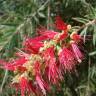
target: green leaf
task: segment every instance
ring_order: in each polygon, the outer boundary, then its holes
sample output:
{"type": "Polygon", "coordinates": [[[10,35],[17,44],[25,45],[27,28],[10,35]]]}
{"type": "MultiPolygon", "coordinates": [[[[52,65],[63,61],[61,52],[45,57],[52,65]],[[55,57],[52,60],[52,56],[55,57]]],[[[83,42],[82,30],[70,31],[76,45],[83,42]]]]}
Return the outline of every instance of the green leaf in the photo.
{"type": "Polygon", "coordinates": [[[45,6],[41,6],[39,9],[39,11],[43,11],[46,7],[45,6]]]}
{"type": "Polygon", "coordinates": [[[2,91],[5,83],[6,83],[8,76],[8,70],[5,70],[4,78],[3,79],[0,89],[2,91]]]}
{"type": "Polygon", "coordinates": [[[76,21],[84,24],[88,22],[89,22],[89,20],[84,18],[77,17],[75,18],[71,18],[76,21]]]}
{"type": "Polygon", "coordinates": [[[89,53],[89,57],[90,56],[96,55],[96,51],[89,53]]]}
{"type": "Polygon", "coordinates": [[[39,19],[35,16],[33,17],[36,22],[39,22],[39,19]]]}
{"type": "Polygon", "coordinates": [[[80,35],[85,37],[83,39],[83,40],[85,44],[87,32],[88,27],[86,27],[81,31],[80,35]]]}
{"type": "Polygon", "coordinates": [[[42,11],[47,7],[45,6],[49,4],[47,3],[51,0],[47,0],[44,4],[45,5],[42,5],[39,9],[39,11],[42,11]]]}
{"type": "Polygon", "coordinates": [[[42,18],[45,18],[46,17],[43,13],[39,12],[38,11],[38,15],[42,18]]]}
{"type": "Polygon", "coordinates": [[[93,44],[95,47],[96,43],[96,24],[94,24],[93,27],[94,27],[93,38],[93,44]]]}

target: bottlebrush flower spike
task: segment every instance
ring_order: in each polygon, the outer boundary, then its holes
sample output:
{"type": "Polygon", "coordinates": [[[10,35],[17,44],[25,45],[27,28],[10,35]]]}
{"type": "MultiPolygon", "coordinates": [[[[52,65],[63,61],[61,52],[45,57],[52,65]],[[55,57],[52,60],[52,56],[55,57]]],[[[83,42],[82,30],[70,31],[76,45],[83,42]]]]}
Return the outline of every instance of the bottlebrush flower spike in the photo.
{"type": "Polygon", "coordinates": [[[18,49],[19,52],[17,52],[14,54],[20,58],[22,57],[26,58],[30,57],[28,56],[30,55],[18,49]]]}
{"type": "Polygon", "coordinates": [[[29,95],[31,92],[35,93],[36,96],[39,96],[46,95],[46,93],[50,88],[49,86],[52,84],[59,85],[59,81],[63,79],[63,73],[68,72],[74,71],[75,67],[77,64],[82,62],[83,58],[84,57],[82,52],[80,50],[78,44],[80,40],[81,42],[81,37],[77,34],[73,32],[72,34],[68,33],[69,29],[70,31],[71,26],[63,22],[61,18],[57,16],[55,24],[56,24],[56,28],[61,31],[62,31],[62,33],[56,32],[52,30],[48,30],[44,29],[44,30],[41,29],[39,30],[40,36],[33,38],[27,38],[24,43],[24,49],[25,49],[23,53],[20,49],[19,51],[21,52],[16,53],[19,57],[19,58],[9,62],[8,63],[2,60],[0,60],[0,63],[2,63],[2,67],[9,70],[14,72],[16,76],[13,79],[13,84],[17,84],[19,89],[21,89],[21,96],[29,95]],[[73,40],[72,42],[69,40],[73,40]]]}
{"type": "Polygon", "coordinates": [[[26,42],[30,41],[28,42],[40,42],[44,40],[46,40],[47,36],[43,35],[45,36],[38,36],[34,38],[28,38],[27,37],[26,42]]]}
{"type": "Polygon", "coordinates": [[[3,60],[0,60],[0,64],[4,65],[8,63],[3,60]]]}
{"type": "Polygon", "coordinates": [[[36,92],[36,90],[34,86],[33,86],[31,82],[30,84],[30,80],[29,82],[26,77],[21,77],[20,80],[19,84],[21,92],[21,96],[27,96],[25,94],[27,94],[25,93],[29,94],[28,96],[30,96],[30,94],[30,93],[34,92],[36,94],[35,90],[36,92]]]}
{"type": "Polygon", "coordinates": [[[68,72],[72,71],[72,70],[75,66],[76,62],[75,64],[75,58],[71,50],[67,48],[64,48],[60,50],[59,55],[59,60],[61,68],[62,69],[65,71],[70,71],[68,72]]]}
{"type": "Polygon", "coordinates": [[[66,31],[62,31],[62,34],[61,32],[57,40],[59,42],[66,39],[68,36],[68,32],[66,31]]]}
{"type": "Polygon", "coordinates": [[[27,91],[28,89],[27,90],[28,86],[28,82],[26,78],[25,77],[21,77],[20,80],[20,86],[21,92],[21,96],[25,96],[26,89],[27,91]]]}
{"type": "MultiPolygon", "coordinates": [[[[11,62],[4,64],[4,66],[3,67],[8,70],[13,71],[14,71],[18,68],[22,68],[24,67],[19,67],[21,66],[28,60],[24,57],[23,57],[21,58],[20,58],[11,62]]],[[[24,68],[24,69],[25,69],[26,68],[24,68]]]]}
{"type": "Polygon", "coordinates": [[[75,43],[77,42],[71,41],[71,43],[72,49],[75,55],[76,60],[80,63],[82,62],[83,57],[84,57],[77,44],[75,43]]]}
{"type": "Polygon", "coordinates": [[[36,76],[36,81],[42,91],[44,95],[46,95],[46,91],[44,87],[45,87],[44,81],[38,73],[36,76]]]}
{"type": "Polygon", "coordinates": [[[43,47],[43,42],[41,42],[37,40],[31,39],[27,39],[24,43],[25,47],[25,51],[26,50],[34,54],[37,54],[39,51],[40,47],[43,47]]]}
{"type": "Polygon", "coordinates": [[[46,64],[46,69],[47,67],[46,71],[48,72],[46,72],[49,80],[50,81],[56,84],[57,81],[59,77],[58,76],[58,71],[59,73],[57,66],[55,55],[54,48],[54,46],[51,47],[45,50],[45,52],[43,54],[46,64]]]}
{"type": "Polygon", "coordinates": [[[40,71],[40,63],[38,62],[36,62],[34,66],[35,70],[36,77],[36,81],[42,91],[45,96],[46,94],[46,90],[44,89],[48,89],[48,85],[42,78],[40,71]]]}
{"type": "Polygon", "coordinates": [[[57,19],[55,21],[55,25],[58,30],[67,30],[67,24],[63,22],[63,21],[60,16],[58,16],[54,19],[57,19]]]}
{"type": "Polygon", "coordinates": [[[42,29],[38,29],[38,34],[41,36],[43,36],[47,38],[45,40],[49,39],[53,39],[56,34],[57,34],[59,33],[52,30],[42,29]]]}
{"type": "Polygon", "coordinates": [[[43,36],[45,36],[49,39],[53,39],[56,34],[57,34],[59,33],[52,30],[45,30],[47,31],[43,32],[43,36]]]}
{"type": "Polygon", "coordinates": [[[76,32],[72,32],[72,34],[70,36],[71,39],[75,41],[80,41],[82,39],[80,35],[79,36],[76,32]]]}

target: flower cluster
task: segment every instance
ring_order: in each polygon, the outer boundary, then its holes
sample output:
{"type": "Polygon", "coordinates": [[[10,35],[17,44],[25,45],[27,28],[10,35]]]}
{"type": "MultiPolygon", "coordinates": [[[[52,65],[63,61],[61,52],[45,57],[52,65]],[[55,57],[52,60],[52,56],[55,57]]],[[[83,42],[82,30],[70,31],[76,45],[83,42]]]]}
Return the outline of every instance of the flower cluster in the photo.
{"type": "Polygon", "coordinates": [[[21,96],[25,96],[27,94],[35,94],[36,96],[40,96],[40,94],[46,95],[46,91],[49,91],[50,89],[50,85],[53,84],[58,84],[60,80],[62,82],[63,74],[67,72],[71,72],[75,70],[77,65],[83,61],[84,55],[81,51],[78,44],[79,43],[83,40],[82,39],[76,32],[71,32],[71,25],[68,25],[65,23],[63,21],[60,17],[56,17],[55,26],[58,31],[60,31],[61,32],[56,32],[52,30],[40,30],[40,36],[33,38],[27,38],[25,42],[24,43],[24,53],[23,51],[16,53],[18,54],[18,58],[14,60],[9,62],[10,63],[3,64],[3,67],[11,71],[13,71],[15,76],[12,81],[12,85],[14,85],[15,86],[17,90],[21,90],[21,96]]]}

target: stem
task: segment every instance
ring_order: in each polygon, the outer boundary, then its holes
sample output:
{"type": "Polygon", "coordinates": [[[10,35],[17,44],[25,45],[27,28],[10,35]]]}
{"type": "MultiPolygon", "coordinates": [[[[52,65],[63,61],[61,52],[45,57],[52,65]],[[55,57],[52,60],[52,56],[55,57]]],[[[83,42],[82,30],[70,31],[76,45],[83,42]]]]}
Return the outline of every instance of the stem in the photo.
{"type": "Polygon", "coordinates": [[[82,29],[89,26],[93,24],[96,24],[96,19],[92,19],[94,20],[90,21],[87,23],[81,26],[77,31],[78,32],[82,29]]]}
{"type": "Polygon", "coordinates": [[[6,68],[4,76],[0,89],[0,93],[2,93],[3,88],[8,76],[8,70],[6,68]]]}
{"type": "Polygon", "coordinates": [[[49,29],[50,19],[50,0],[48,3],[48,10],[47,17],[48,15],[47,24],[47,29],[49,29]]]}
{"type": "Polygon", "coordinates": [[[89,56],[88,68],[88,80],[86,92],[86,96],[90,95],[89,94],[90,86],[90,68],[91,60],[89,56]]]}

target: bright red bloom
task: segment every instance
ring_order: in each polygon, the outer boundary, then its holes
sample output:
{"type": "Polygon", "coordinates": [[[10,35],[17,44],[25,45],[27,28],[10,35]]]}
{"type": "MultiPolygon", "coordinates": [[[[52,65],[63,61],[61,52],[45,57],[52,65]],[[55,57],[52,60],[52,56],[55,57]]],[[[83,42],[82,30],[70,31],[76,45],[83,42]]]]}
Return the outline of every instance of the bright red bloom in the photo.
{"type": "Polygon", "coordinates": [[[70,52],[72,51],[67,48],[63,48],[60,52],[59,55],[59,60],[61,68],[62,70],[62,67],[64,71],[70,71],[74,68],[75,64],[75,60],[73,52],[70,52]]]}
{"type": "Polygon", "coordinates": [[[42,29],[43,28],[39,29],[38,30],[38,34],[41,36],[43,36],[47,38],[45,40],[49,39],[53,39],[56,34],[57,34],[59,33],[52,30],[42,29]]]}
{"type": "MultiPolygon", "coordinates": [[[[28,60],[24,57],[23,57],[21,58],[20,58],[11,62],[4,65],[4,68],[8,70],[14,71],[18,68],[20,68],[20,66],[21,66],[28,60]]],[[[22,66],[21,68],[23,68],[22,66]]],[[[24,67],[24,69],[25,69],[25,68],[24,67]]]]}
{"type": "MultiPolygon", "coordinates": [[[[15,55],[20,58],[25,57],[23,58],[28,58],[29,56],[30,55],[20,50],[19,51],[19,52],[16,52],[15,55]],[[22,52],[20,52],[20,51],[21,51],[22,52]]],[[[23,50],[23,49],[22,48],[22,50],[23,50]]]]}
{"type": "Polygon", "coordinates": [[[47,36],[43,35],[44,36],[40,35],[42,36],[38,36],[34,38],[27,38],[25,43],[28,42],[40,42],[44,40],[46,40],[47,36]]]}
{"type": "Polygon", "coordinates": [[[42,35],[48,37],[45,39],[49,38],[47,39],[53,39],[56,34],[57,34],[59,33],[52,30],[45,30],[45,32],[42,32],[42,35]]]}
{"type": "Polygon", "coordinates": [[[21,77],[20,82],[21,95],[21,96],[25,96],[26,89],[27,91],[28,89],[27,90],[28,86],[28,82],[26,78],[25,77],[21,77]]]}
{"type": "Polygon", "coordinates": [[[43,42],[41,42],[37,40],[31,39],[27,39],[25,42],[25,50],[26,50],[34,54],[37,54],[39,51],[40,47],[43,47],[43,42]]]}
{"type": "Polygon", "coordinates": [[[56,18],[55,25],[58,30],[67,30],[67,24],[63,22],[63,21],[60,16],[57,16],[56,18]]]}
{"type": "Polygon", "coordinates": [[[5,67],[8,63],[9,65],[9,63],[3,60],[0,60],[0,68],[5,69],[6,69],[5,67]]]}
{"type": "Polygon", "coordinates": [[[70,36],[70,38],[74,40],[75,41],[80,41],[81,40],[81,36],[79,35],[75,32],[73,32],[70,36]]]}
{"type": "MultiPolygon", "coordinates": [[[[35,90],[36,92],[36,90],[34,86],[33,87],[32,83],[31,83],[26,79],[28,78],[22,77],[21,76],[19,84],[20,86],[21,92],[21,96],[25,96],[26,92],[29,92],[27,94],[31,94],[29,93],[34,92],[36,94],[35,90]]],[[[30,96],[31,95],[29,95],[29,96],[30,96]]]]}
{"type": "Polygon", "coordinates": [[[63,31],[60,35],[58,39],[58,41],[60,41],[65,40],[68,36],[68,32],[67,31],[63,31]]]}
{"type": "MultiPolygon", "coordinates": [[[[36,91],[36,86],[35,86],[31,83],[33,82],[26,79],[28,78],[24,77],[21,77],[19,83],[13,83],[12,86],[13,87],[16,89],[16,93],[18,93],[19,89],[21,92],[21,96],[26,96],[25,94],[27,93],[27,96],[31,96],[30,95],[30,93],[34,94],[32,93],[37,94],[36,91]]],[[[17,95],[16,94],[16,96],[17,96],[17,95]]]]}
{"type": "Polygon", "coordinates": [[[38,73],[36,76],[36,81],[42,91],[45,96],[46,94],[46,90],[45,89],[46,85],[45,87],[45,82],[38,73]]]}
{"type": "Polygon", "coordinates": [[[77,44],[73,41],[74,42],[71,42],[72,49],[75,55],[76,60],[80,63],[82,62],[83,57],[84,57],[77,44]]]}
{"type": "Polygon", "coordinates": [[[47,68],[46,66],[47,70],[46,71],[48,72],[46,72],[49,80],[50,81],[54,83],[56,83],[57,82],[59,77],[58,76],[58,70],[55,56],[54,47],[49,47],[51,48],[46,49],[44,53],[44,57],[46,64],[47,68]]]}
{"type": "Polygon", "coordinates": [[[36,62],[34,66],[36,67],[34,67],[35,69],[35,76],[36,74],[35,78],[36,76],[36,81],[38,85],[42,91],[45,96],[46,94],[46,89],[50,89],[47,87],[49,87],[47,83],[43,80],[40,72],[40,63],[38,62],[36,62]]]}
{"type": "Polygon", "coordinates": [[[69,33],[67,32],[71,29],[71,25],[68,25],[65,23],[63,21],[59,16],[56,17],[56,21],[55,23],[58,30],[62,31],[62,33],[59,33],[52,30],[41,29],[40,28],[38,36],[39,34],[40,36],[33,38],[27,38],[24,43],[24,52],[20,50],[19,51],[19,52],[15,54],[20,57],[17,59],[8,63],[2,60],[0,62],[5,69],[10,70],[16,73],[15,75],[16,75],[13,79],[13,83],[16,84],[16,88],[20,89],[21,91],[21,96],[25,96],[26,95],[31,96],[29,95],[31,92],[35,93],[36,96],[42,96],[42,92],[44,96],[45,94],[46,96],[46,91],[50,90],[49,89],[49,84],[54,84],[57,86],[59,85],[59,81],[62,80],[63,80],[63,75],[62,73],[74,71],[74,69],[78,62],[81,63],[82,60],[84,56],[83,55],[79,48],[78,44],[81,39],[81,37],[77,34],[73,32],[70,36],[70,31],[69,33]],[[70,40],[75,40],[72,42],[70,42],[70,40]],[[59,54],[58,52],[59,50],[59,54]]]}
{"type": "Polygon", "coordinates": [[[20,66],[19,65],[16,69],[17,71],[22,72],[27,71],[26,67],[20,66]]]}

